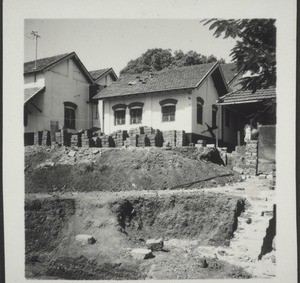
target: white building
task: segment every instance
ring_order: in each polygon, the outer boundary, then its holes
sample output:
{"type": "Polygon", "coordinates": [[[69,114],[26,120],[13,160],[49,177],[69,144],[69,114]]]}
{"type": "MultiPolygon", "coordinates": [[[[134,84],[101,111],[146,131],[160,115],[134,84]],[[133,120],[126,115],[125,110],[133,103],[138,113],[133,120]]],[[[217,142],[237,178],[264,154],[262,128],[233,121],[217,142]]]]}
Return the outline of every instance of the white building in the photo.
{"type": "Polygon", "coordinates": [[[237,134],[237,116],[225,114],[224,108],[216,105],[217,100],[228,92],[228,88],[219,63],[212,63],[193,66],[169,69],[151,73],[146,73],[122,77],[108,87],[100,91],[94,98],[101,101],[99,104],[99,109],[102,133],[109,134],[117,130],[128,130],[131,128],[142,126],[148,126],[162,131],[167,130],[184,130],[188,137],[189,142],[197,142],[197,140],[202,139],[212,142],[218,141],[219,144],[236,144],[237,134]],[[230,121],[225,121],[225,119],[230,119],[230,121]]]}
{"type": "Polygon", "coordinates": [[[90,73],[86,69],[74,51],[71,53],[45,58],[34,61],[24,63],[24,114],[25,142],[32,143],[33,139],[33,133],[40,131],[50,131],[53,137],[54,133],[60,129],[65,128],[69,131],[78,131],[82,129],[89,129],[95,127],[99,127],[99,114],[94,112],[97,110],[92,102],[93,89],[99,89],[99,85],[107,86],[111,81],[117,79],[112,69],[94,80],[90,73]]]}

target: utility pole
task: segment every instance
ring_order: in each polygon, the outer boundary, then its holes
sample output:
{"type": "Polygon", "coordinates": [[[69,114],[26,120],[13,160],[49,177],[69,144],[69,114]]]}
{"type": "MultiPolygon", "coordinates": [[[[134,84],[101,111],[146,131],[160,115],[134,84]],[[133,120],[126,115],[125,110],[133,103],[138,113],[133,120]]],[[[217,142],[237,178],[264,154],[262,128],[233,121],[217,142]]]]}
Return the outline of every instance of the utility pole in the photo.
{"type": "Polygon", "coordinates": [[[42,38],[41,37],[38,33],[38,31],[32,31],[31,34],[33,37],[34,39],[35,37],[36,43],[35,58],[35,70],[37,67],[37,56],[38,42],[38,38],[42,38]]]}

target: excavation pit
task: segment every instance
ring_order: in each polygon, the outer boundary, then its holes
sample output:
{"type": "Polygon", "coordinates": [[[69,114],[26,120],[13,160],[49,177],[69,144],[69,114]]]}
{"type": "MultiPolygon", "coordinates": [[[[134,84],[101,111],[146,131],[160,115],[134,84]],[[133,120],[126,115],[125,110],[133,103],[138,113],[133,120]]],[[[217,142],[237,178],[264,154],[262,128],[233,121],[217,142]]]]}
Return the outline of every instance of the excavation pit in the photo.
{"type": "Polygon", "coordinates": [[[116,215],[120,230],[127,235],[130,241],[137,243],[154,238],[173,239],[171,238],[182,239],[198,240],[204,245],[224,246],[228,245],[237,227],[237,218],[245,208],[245,200],[241,198],[229,196],[222,194],[217,194],[206,192],[200,192],[193,194],[174,194],[162,196],[133,197],[114,202],[110,204],[111,209],[116,215]]]}
{"type": "Polygon", "coordinates": [[[197,251],[198,246],[227,246],[237,228],[237,219],[244,209],[245,205],[245,199],[238,197],[222,194],[195,190],[190,192],[185,191],[181,192],[142,193],[138,192],[117,196],[100,195],[87,197],[83,202],[81,195],[71,197],[57,198],[49,197],[41,199],[35,198],[26,201],[25,209],[26,217],[26,278],[45,278],[109,280],[162,279],[179,279],[230,278],[231,273],[247,277],[247,273],[227,263],[207,257],[207,268],[200,267],[204,259],[197,251]],[[146,248],[146,240],[162,238],[165,245],[162,250],[153,251],[154,256],[148,259],[136,259],[132,257],[131,250],[138,248],[146,248]],[[76,239],[77,234],[85,234],[92,235],[97,241],[91,245],[80,245],[76,239]],[[50,237],[40,237],[46,234],[50,237]]]}

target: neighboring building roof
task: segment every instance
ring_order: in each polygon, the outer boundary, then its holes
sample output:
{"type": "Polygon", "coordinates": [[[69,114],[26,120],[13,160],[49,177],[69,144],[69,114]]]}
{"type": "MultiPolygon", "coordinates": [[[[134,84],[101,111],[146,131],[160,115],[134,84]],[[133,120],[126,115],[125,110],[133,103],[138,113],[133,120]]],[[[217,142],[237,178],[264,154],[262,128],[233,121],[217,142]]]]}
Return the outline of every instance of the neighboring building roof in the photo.
{"type": "Polygon", "coordinates": [[[37,67],[35,69],[35,61],[25,62],[24,65],[24,74],[30,73],[34,73],[43,71],[46,68],[54,64],[63,59],[73,53],[67,53],[59,55],[44,58],[38,59],[36,62],[37,67]]]}
{"type": "Polygon", "coordinates": [[[99,92],[94,98],[98,99],[110,97],[123,96],[134,94],[159,92],[171,90],[188,89],[192,89],[197,87],[209,73],[216,69],[219,64],[217,63],[212,63],[208,64],[204,64],[179,68],[165,69],[161,71],[151,72],[126,76],[120,78],[109,86],[99,92]]]}
{"type": "Polygon", "coordinates": [[[104,68],[106,69],[102,69],[90,71],[89,72],[91,76],[94,80],[95,81],[99,80],[101,78],[105,75],[108,74],[112,75],[112,76],[116,81],[118,77],[117,76],[112,68],[104,68]]]}
{"type": "Polygon", "coordinates": [[[227,84],[231,84],[229,83],[236,78],[239,73],[235,68],[236,67],[235,63],[223,63],[225,64],[220,64],[221,67],[223,72],[224,77],[227,83],[227,84]]]}
{"type": "Polygon", "coordinates": [[[106,69],[101,69],[97,70],[89,71],[90,75],[92,76],[94,80],[99,79],[97,78],[102,77],[102,75],[106,73],[110,68],[104,68],[106,69]]]}
{"type": "Polygon", "coordinates": [[[43,58],[39,59],[36,61],[36,65],[37,67],[35,68],[35,61],[25,62],[24,65],[24,75],[37,73],[42,72],[48,70],[67,59],[74,59],[74,60],[81,71],[88,80],[88,81],[93,82],[93,80],[89,73],[75,52],[70,52],[72,53],[67,53],[50,57],[43,58]]]}
{"type": "Polygon", "coordinates": [[[259,102],[268,99],[272,99],[276,98],[276,88],[274,87],[268,87],[270,88],[262,89],[258,89],[254,92],[251,90],[242,90],[231,92],[219,98],[218,103],[220,105],[228,105],[237,104],[250,103],[259,102]]]}
{"type": "Polygon", "coordinates": [[[36,95],[39,93],[43,92],[45,90],[45,86],[41,86],[43,87],[38,87],[28,88],[24,89],[24,104],[26,103],[36,95]]]}

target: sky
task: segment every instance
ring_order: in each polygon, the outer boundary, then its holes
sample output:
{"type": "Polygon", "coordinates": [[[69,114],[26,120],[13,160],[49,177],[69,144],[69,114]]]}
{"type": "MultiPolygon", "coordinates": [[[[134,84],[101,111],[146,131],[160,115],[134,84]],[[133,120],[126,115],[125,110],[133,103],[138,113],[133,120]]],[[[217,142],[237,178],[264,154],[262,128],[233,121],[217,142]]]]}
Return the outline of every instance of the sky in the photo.
{"type": "Polygon", "coordinates": [[[156,48],[171,49],[173,52],[180,49],[185,52],[192,50],[197,52],[203,55],[208,56],[212,54],[218,58],[224,58],[227,63],[231,62],[230,52],[236,41],[232,39],[215,38],[212,31],[209,30],[209,26],[203,26],[200,20],[170,19],[69,19],[26,19],[24,31],[24,56],[25,62],[30,61],[35,59],[35,40],[32,39],[31,32],[37,30],[41,38],[38,39],[38,58],[42,58],[75,51],[83,63],[89,71],[104,68],[112,67],[118,75],[120,70],[126,66],[129,61],[138,57],[151,48],[156,48]]]}

